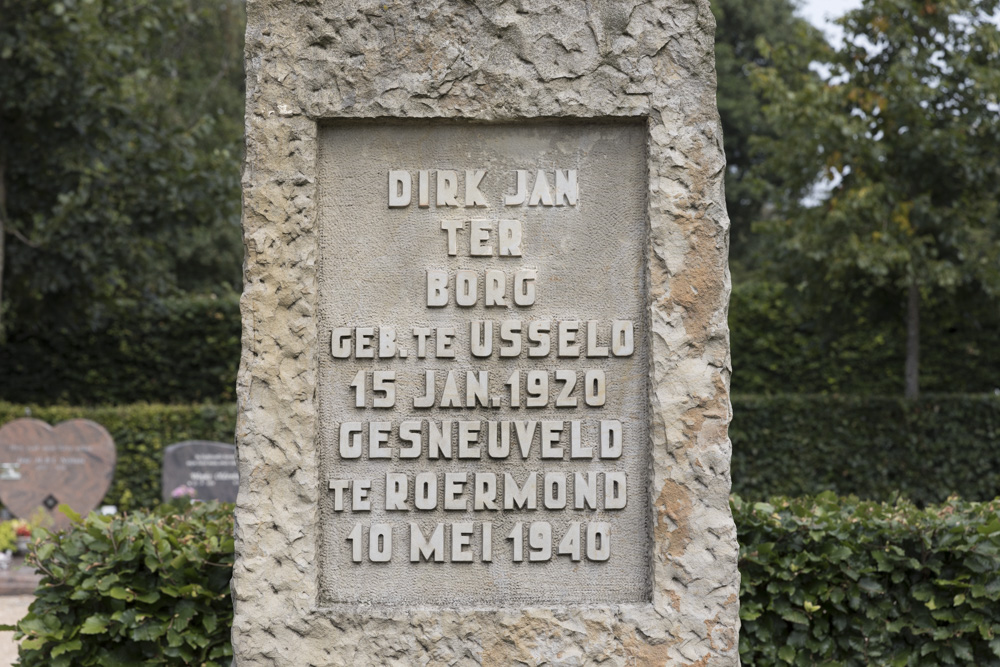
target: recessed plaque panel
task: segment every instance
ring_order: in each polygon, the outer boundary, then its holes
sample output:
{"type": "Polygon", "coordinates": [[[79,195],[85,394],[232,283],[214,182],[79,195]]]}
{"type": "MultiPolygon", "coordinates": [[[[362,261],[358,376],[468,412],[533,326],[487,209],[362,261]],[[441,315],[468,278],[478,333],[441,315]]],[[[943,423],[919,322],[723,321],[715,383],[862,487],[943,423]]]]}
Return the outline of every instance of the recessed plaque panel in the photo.
{"type": "Polygon", "coordinates": [[[320,125],[318,140],[319,252],[318,376],[321,557],[318,589],[321,605],[353,604],[500,607],[649,602],[650,582],[647,289],[645,261],[647,244],[645,125],[633,122],[477,124],[418,123],[320,125]]]}

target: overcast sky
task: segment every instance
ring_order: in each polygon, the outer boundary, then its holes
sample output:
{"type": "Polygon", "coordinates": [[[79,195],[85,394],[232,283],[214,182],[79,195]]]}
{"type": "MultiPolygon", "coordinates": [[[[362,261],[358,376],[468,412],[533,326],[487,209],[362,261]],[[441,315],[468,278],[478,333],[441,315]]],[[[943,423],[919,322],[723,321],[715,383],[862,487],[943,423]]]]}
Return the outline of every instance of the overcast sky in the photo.
{"type": "Polygon", "coordinates": [[[837,27],[827,23],[826,19],[838,17],[849,10],[857,8],[861,5],[861,0],[804,0],[801,6],[800,13],[815,25],[824,29],[830,36],[834,37],[840,35],[837,27]]]}

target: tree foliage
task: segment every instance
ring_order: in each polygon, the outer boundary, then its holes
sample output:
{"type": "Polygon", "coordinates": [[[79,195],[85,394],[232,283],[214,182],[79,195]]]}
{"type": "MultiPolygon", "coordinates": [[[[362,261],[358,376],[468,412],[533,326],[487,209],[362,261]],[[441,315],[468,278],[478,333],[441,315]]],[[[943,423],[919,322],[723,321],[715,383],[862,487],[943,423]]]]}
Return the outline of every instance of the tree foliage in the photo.
{"type": "MultiPolygon", "coordinates": [[[[759,271],[734,282],[729,315],[733,363],[732,392],[745,394],[814,393],[893,396],[903,388],[906,352],[906,325],[898,295],[879,289],[867,294],[828,294],[825,301],[807,298],[781,280],[769,280],[759,271]]],[[[921,331],[920,391],[939,393],[992,393],[1000,390],[1000,347],[996,343],[996,333],[1000,328],[1000,308],[971,288],[933,295],[924,301],[921,331]]],[[[11,360],[19,359],[26,371],[13,370],[22,366],[10,365],[12,376],[26,377],[33,357],[27,346],[11,351],[11,360]]],[[[0,353],[0,374],[5,367],[0,353]]]]}
{"type": "Polygon", "coordinates": [[[846,33],[841,47],[827,50],[823,64],[808,71],[793,66],[796,54],[779,46],[768,52],[779,66],[758,69],[755,81],[767,100],[765,115],[782,132],[777,138],[763,138],[758,144],[769,156],[760,166],[781,185],[771,195],[778,212],[766,231],[786,253],[785,264],[797,272],[800,286],[820,286],[823,300],[832,293],[887,291],[908,302],[908,372],[915,369],[919,302],[936,291],[962,288],[995,298],[1000,291],[1000,211],[996,195],[1000,190],[1000,32],[988,17],[997,11],[998,0],[870,0],[838,21],[846,33]],[[824,77],[813,72],[826,69],[824,77]]]}
{"type": "Polygon", "coordinates": [[[19,648],[19,665],[51,667],[189,665],[228,667],[233,659],[230,635],[233,613],[230,585],[234,555],[232,505],[211,502],[191,504],[177,502],[152,510],[107,517],[94,513],[82,518],[64,505],[60,508],[74,520],[69,530],[51,534],[41,528],[27,560],[43,575],[28,614],[15,625],[19,648]]]}
{"type": "Polygon", "coordinates": [[[739,259],[746,259],[753,241],[750,235],[751,225],[760,215],[766,203],[768,175],[751,169],[765,157],[760,149],[753,145],[753,137],[776,137],[780,134],[763,110],[764,101],[760,92],[754,89],[750,79],[753,68],[774,66],[767,45],[777,45],[801,53],[801,69],[805,69],[812,54],[819,52],[825,43],[819,31],[795,13],[796,5],[792,0],[713,0],[712,7],[717,23],[715,48],[718,83],[717,102],[721,118],[727,162],[726,185],[727,208],[732,222],[734,255],[739,259]]]}
{"type": "Polygon", "coordinates": [[[179,289],[236,284],[240,262],[238,165],[241,134],[242,5],[233,0],[0,0],[0,173],[7,206],[3,222],[6,244],[3,299],[17,326],[77,323],[114,298],[156,298],[179,289]]]}

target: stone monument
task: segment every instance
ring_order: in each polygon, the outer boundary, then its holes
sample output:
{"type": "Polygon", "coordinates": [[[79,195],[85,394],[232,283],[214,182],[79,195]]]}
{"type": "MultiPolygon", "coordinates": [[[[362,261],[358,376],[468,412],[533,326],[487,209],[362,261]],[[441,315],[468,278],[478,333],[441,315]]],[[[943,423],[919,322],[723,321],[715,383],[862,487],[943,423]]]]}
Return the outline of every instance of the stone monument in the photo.
{"type": "Polygon", "coordinates": [[[180,488],[183,494],[199,500],[215,500],[235,503],[239,482],[236,460],[235,447],[230,444],[199,440],[176,443],[165,448],[161,477],[161,492],[163,502],[169,501],[180,488]]]}
{"type": "Polygon", "coordinates": [[[51,520],[50,528],[59,529],[68,527],[70,520],[57,507],[65,503],[79,514],[84,515],[97,508],[109,489],[115,471],[116,451],[113,439],[104,427],[90,420],[76,419],[63,422],[54,427],[38,419],[22,418],[7,423],[0,430],[0,500],[16,517],[33,520],[39,511],[44,511],[51,520]]]}
{"type": "Polygon", "coordinates": [[[738,549],[729,504],[728,226],[722,189],[724,162],[715,97],[712,17],[708,2],[377,2],[256,3],[247,5],[247,160],[244,173],[244,236],[247,249],[237,435],[240,473],[236,520],[234,651],[238,665],[382,664],[738,664],[738,549]]]}

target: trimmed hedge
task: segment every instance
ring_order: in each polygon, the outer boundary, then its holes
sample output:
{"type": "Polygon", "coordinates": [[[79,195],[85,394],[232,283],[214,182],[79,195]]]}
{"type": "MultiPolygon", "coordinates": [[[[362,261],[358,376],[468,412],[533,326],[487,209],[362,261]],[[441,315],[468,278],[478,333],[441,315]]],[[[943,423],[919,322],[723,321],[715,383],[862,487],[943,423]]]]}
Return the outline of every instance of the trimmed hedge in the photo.
{"type": "MultiPolygon", "coordinates": [[[[22,403],[90,405],[131,403],[138,401],[176,403],[233,401],[241,341],[239,295],[200,295],[150,302],[122,302],[94,320],[86,330],[15,329],[0,347],[0,400],[22,403]]],[[[827,304],[805,308],[795,290],[777,281],[743,280],[735,283],[730,308],[734,392],[745,394],[804,393],[841,393],[898,395],[902,393],[905,339],[903,303],[872,303],[860,298],[845,310],[827,304]]],[[[1000,329],[1000,305],[976,295],[960,295],[925,304],[922,316],[921,387],[928,392],[989,392],[1000,387],[1000,346],[996,345],[996,331],[1000,329]]]]}
{"type": "Polygon", "coordinates": [[[882,504],[825,494],[813,499],[774,498],[768,503],[748,503],[734,496],[732,504],[740,541],[741,603],[740,654],[744,664],[766,667],[774,665],[1000,665],[1000,501],[980,504],[951,499],[945,505],[921,510],[908,503],[882,504]]]}
{"type": "Polygon", "coordinates": [[[230,444],[234,440],[236,413],[235,404],[217,406],[208,404],[171,406],[139,404],[117,407],[82,408],[78,407],[24,407],[0,402],[0,425],[19,417],[31,416],[54,425],[65,420],[76,418],[86,418],[101,424],[111,433],[117,448],[117,464],[113,482],[103,502],[117,506],[121,510],[154,506],[160,503],[163,449],[176,442],[192,439],[214,440],[230,444]]]}
{"type": "MultiPolygon", "coordinates": [[[[941,502],[956,492],[968,500],[988,500],[1000,495],[1000,396],[927,396],[913,403],[894,398],[819,396],[734,396],[734,417],[730,432],[733,443],[732,472],[734,493],[756,500],[774,495],[806,495],[826,491],[888,501],[899,495],[921,504],[941,502]]],[[[104,502],[125,509],[158,505],[163,448],[188,438],[233,442],[236,405],[133,405],[117,407],[30,407],[0,403],[0,424],[29,415],[54,424],[73,418],[88,418],[105,426],[114,437],[119,455],[114,482],[104,502]]]]}
{"type": "Polygon", "coordinates": [[[238,294],[196,296],[152,302],[122,302],[94,322],[85,331],[67,329],[12,331],[0,348],[0,401],[47,404],[58,403],[80,405],[125,404],[141,401],[169,403],[226,402],[235,400],[235,381],[241,346],[241,325],[238,294]]]}
{"type": "MultiPolygon", "coordinates": [[[[782,665],[891,665],[1000,664],[1000,501],[979,504],[951,499],[944,505],[921,510],[909,503],[884,504],[824,494],[812,499],[773,498],[769,503],[751,503],[734,496],[731,503],[740,540],[741,614],[740,654],[744,664],[766,667],[782,665]]],[[[199,664],[222,667],[227,664],[232,609],[229,587],[233,557],[231,505],[196,503],[175,516],[177,506],[173,504],[114,518],[91,515],[65,532],[35,543],[32,560],[44,576],[29,614],[17,624],[22,666],[43,665],[199,664]]]]}
{"type": "MultiPolygon", "coordinates": [[[[873,294],[852,299],[837,294],[827,302],[809,304],[796,289],[776,281],[750,279],[734,281],[729,320],[732,346],[733,391],[740,394],[833,393],[902,396],[905,358],[905,298],[881,303],[873,294]]],[[[1000,388],[1000,350],[996,333],[1000,328],[1000,302],[976,293],[959,293],[923,303],[921,315],[921,347],[920,384],[923,391],[941,393],[983,393],[1000,388]]]]}
{"type": "Polygon", "coordinates": [[[732,473],[734,493],[758,499],[772,495],[805,496],[828,490],[869,499],[892,500],[897,494],[920,504],[941,502],[956,492],[968,500],[990,500],[1000,495],[1000,395],[926,396],[917,401],[881,397],[837,396],[785,396],[734,398],[734,416],[730,431],[733,444],[732,473]]]}
{"type": "Polygon", "coordinates": [[[16,624],[21,667],[172,665],[200,665],[204,667],[229,667],[231,660],[230,630],[233,614],[230,586],[234,556],[232,505],[213,503],[169,504],[155,510],[111,517],[93,513],[83,519],[69,512],[75,522],[69,530],[50,535],[41,529],[28,560],[42,576],[28,614],[16,624]]]}

